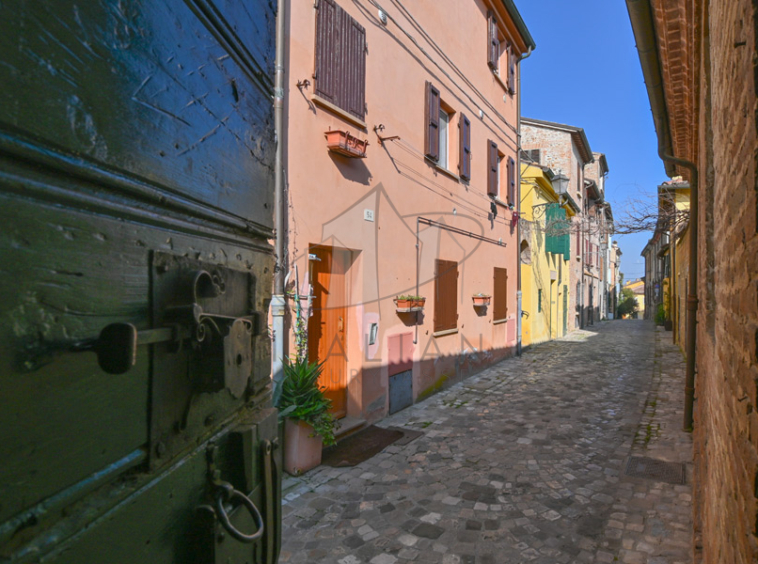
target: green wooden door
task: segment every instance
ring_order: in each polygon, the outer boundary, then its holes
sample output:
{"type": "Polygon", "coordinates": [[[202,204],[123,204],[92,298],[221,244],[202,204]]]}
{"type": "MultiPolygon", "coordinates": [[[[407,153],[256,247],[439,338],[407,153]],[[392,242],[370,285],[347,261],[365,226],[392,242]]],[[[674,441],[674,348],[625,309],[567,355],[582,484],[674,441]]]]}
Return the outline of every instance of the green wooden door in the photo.
{"type": "MultiPolygon", "coordinates": [[[[273,562],[278,544],[278,459],[268,454],[277,434],[276,415],[270,407],[270,354],[265,322],[271,287],[274,134],[272,109],[275,3],[264,0],[187,0],[90,2],[9,0],[0,4],[0,429],[0,560],[57,562],[273,562]],[[118,374],[105,371],[94,352],[83,352],[106,326],[130,323],[139,330],[134,367],[118,374]],[[228,512],[231,526],[249,534],[257,529],[249,498],[262,514],[266,530],[257,541],[241,543],[220,522],[228,512]]],[[[108,345],[123,350],[124,332],[108,336],[108,345]]]]}

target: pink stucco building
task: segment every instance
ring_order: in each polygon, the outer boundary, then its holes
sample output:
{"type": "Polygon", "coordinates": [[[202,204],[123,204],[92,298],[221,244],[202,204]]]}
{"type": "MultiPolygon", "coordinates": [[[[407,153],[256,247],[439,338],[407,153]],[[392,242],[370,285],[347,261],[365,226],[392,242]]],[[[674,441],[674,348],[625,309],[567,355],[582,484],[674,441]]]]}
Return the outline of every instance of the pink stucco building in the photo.
{"type": "Polygon", "coordinates": [[[337,416],[368,421],[377,420],[515,351],[518,338],[518,200],[519,62],[535,45],[512,0],[425,0],[387,3],[385,12],[373,1],[322,0],[288,3],[286,66],[285,149],[287,199],[288,305],[294,320],[297,302],[291,296],[297,288],[311,358],[325,363],[322,382],[329,388],[337,416]],[[426,298],[424,305],[396,306],[395,297],[414,294],[426,298]],[[491,295],[489,306],[473,307],[473,294],[491,295]]]}

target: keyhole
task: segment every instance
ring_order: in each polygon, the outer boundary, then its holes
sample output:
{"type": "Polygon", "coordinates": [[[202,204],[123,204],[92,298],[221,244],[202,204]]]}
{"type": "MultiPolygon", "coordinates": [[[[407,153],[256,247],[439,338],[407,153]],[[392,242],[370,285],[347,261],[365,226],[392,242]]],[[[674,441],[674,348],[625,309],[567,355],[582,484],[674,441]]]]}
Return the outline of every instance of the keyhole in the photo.
{"type": "Polygon", "coordinates": [[[238,354],[236,358],[237,365],[240,366],[241,366],[242,362],[243,362],[243,358],[241,354],[238,354]]]}

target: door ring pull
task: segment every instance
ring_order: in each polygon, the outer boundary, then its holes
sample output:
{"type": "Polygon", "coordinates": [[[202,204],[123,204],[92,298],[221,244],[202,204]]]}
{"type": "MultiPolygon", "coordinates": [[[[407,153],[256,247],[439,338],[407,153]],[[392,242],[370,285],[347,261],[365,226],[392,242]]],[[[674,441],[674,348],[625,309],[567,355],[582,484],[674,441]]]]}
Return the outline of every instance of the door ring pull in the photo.
{"type": "Polygon", "coordinates": [[[237,490],[230,484],[225,483],[219,485],[220,490],[216,498],[216,514],[221,524],[231,536],[243,543],[251,543],[256,541],[263,536],[264,526],[262,517],[258,509],[250,498],[241,492],[237,490]],[[237,497],[247,509],[255,522],[257,530],[254,534],[245,534],[234,527],[231,523],[228,515],[224,507],[224,502],[233,500],[232,499],[237,497]]]}

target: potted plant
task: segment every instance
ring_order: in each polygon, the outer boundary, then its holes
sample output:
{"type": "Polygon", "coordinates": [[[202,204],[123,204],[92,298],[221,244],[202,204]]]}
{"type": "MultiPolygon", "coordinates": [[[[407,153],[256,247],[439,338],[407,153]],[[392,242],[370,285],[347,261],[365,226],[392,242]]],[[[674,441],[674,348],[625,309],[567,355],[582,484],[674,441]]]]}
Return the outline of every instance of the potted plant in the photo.
{"type": "Polygon", "coordinates": [[[410,309],[413,305],[413,300],[414,296],[410,295],[401,295],[396,297],[394,301],[397,309],[410,309]]]}
{"type": "Polygon", "coordinates": [[[474,307],[478,307],[489,306],[491,299],[491,295],[485,294],[481,292],[472,296],[473,302],[474,307]]]}
{"type": "Polygon", "coordinates": [[[285,436],[284,467],[287,472],[293,475],[298,475],[320,464],[323,445],[335,444],[334,430],[338,424],[329,410],[332,402],[325,395],[318,381],[324,365],[299,358],[294,360],[285,359],[283,365],[283,376],[279,389],[275,393],[275,405],[280,411],[280,417],[285,417],[285,436]]]}
{"type": "Polygon", "coordinates": [[[412,296],[412,307],[417,308],[423,308],[425,305],[426,298],[422,296],[412,296]]]}

